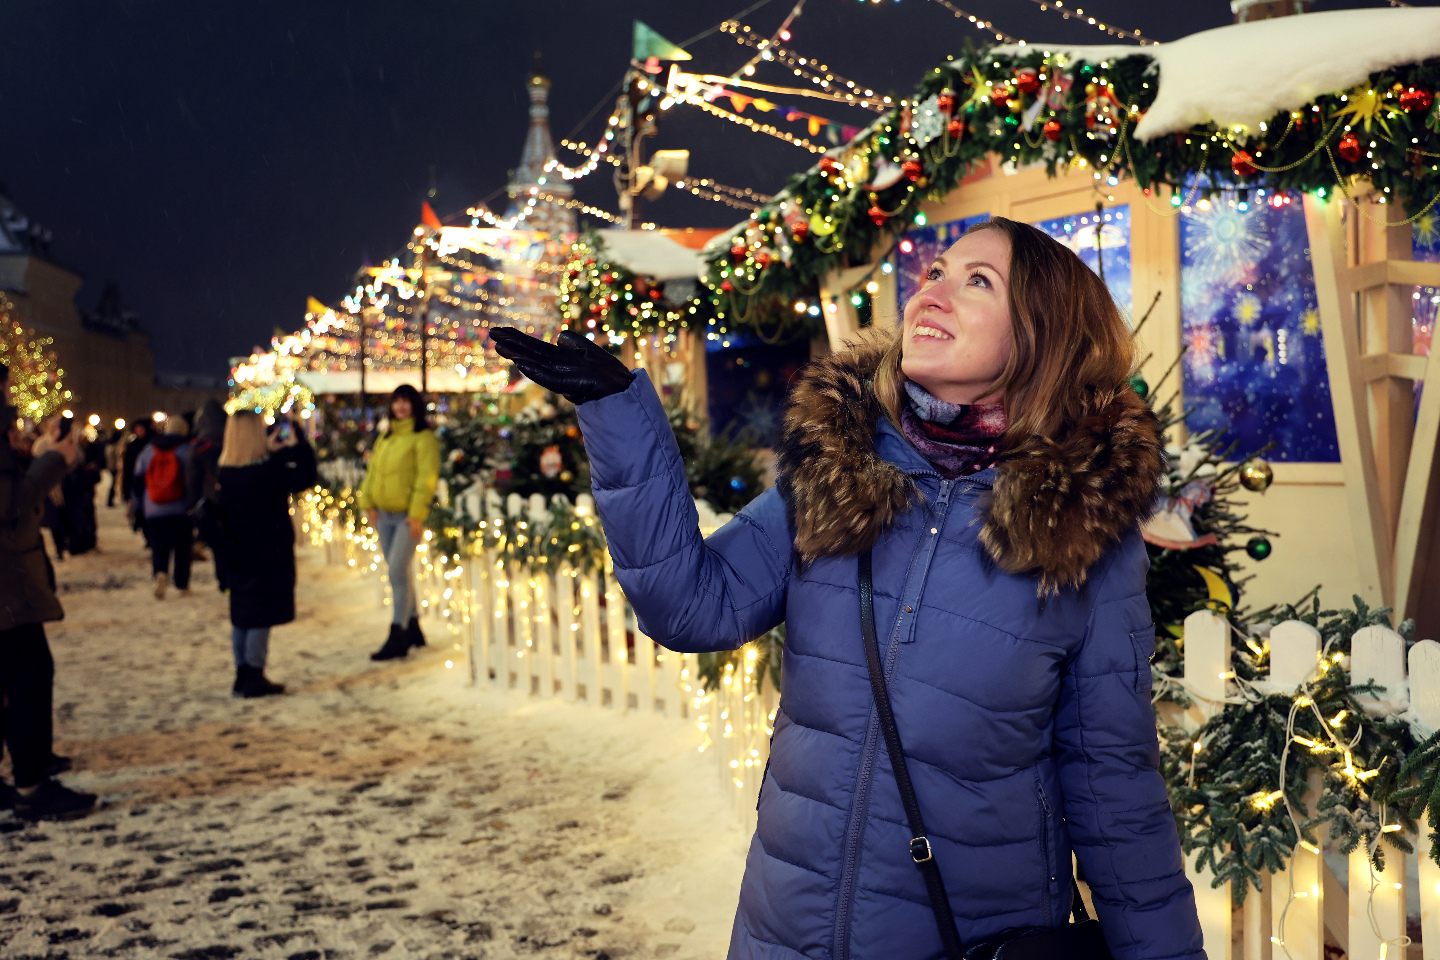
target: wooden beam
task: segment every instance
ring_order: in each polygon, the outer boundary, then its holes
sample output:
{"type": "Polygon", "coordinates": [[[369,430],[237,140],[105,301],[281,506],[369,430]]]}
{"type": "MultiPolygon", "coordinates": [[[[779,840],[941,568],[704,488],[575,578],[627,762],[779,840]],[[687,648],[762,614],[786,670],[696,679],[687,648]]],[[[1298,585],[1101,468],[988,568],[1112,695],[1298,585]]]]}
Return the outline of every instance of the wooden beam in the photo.
{"type": "Polygon", "coordinates": [[[1428,358],[1419,355],[1399,353],[1381,353],[1379,354],[1366,354],[1358,358],[1355,369],[1356,375],[1361,381],[1367,383],[1387,378],[1394,378],[1412,381],[1424,379],[1428,358]]]}
{"type": "Polygon", "coordinates": [[[1440,522],[1435,518],[1440,511],[1440,473],[1437,469],[1436,454],[1440,436],[1440,350],[1433,349],[1427,358],[1412,358],[1425,363],[1425,368],[1416,379],[1423,379],[1429,388],[1423,390],[1417,415],[1397,527],[1395,549],[1396,619],[1415,618],[1421,631],[1417,636],[1433,638],[1440,629],[1440,591],[1435,588],[1440,569],[1440,522]]]}
{"type": "Polygon", "coordinates": [[[859,266],[832,271],[823,277],[820,284],[821,307],[832,352],[839,352],[845,349],[845,344],[857,340],[860,328],[857,311],[850,300],[850,289],[876,269],[871,264],[864,264],[859,266]]]}
{"type": "Polygon", "coordinates": [[[1440,287],[1440,263],[1389,259],[1347,267],[1342,273],[1344,288],[1351,293],[1388,285],[1440,287]]]}
{"type": "Polygon", "coordinates": [[[1357,375],[1360,346],[1354,296],[1341,289],[1346,267],[1344,226],[1341,220],[1342,201],[1324,202],[1307,194],[1304,205],[1335,422],[1360,579],[1358,594],[1385,604],[1392,603],[1393,592],[1390,536],[1382,505],[1374,455],[1365,381],[1357,375]]]}

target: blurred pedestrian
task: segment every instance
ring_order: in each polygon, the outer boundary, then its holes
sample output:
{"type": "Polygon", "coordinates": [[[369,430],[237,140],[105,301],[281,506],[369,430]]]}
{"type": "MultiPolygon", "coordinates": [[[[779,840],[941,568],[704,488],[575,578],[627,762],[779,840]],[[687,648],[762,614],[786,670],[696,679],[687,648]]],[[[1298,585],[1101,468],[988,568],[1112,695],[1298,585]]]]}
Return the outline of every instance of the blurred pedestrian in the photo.
{"type": "Polygon", "coordinates": [[[217,535],[211,549],[228,572],[233,653],[237,670],[232,695],[248,698],[284,693],[284,685],[270,682],[264,675],[271,627],[294,621],[296,572],[294,552],[295,533],[290,514],[290,496],[316,484],[316,457],[301,428],[288,416],[282,416],[268,435],[262,417],[248,410],[234,413],[225,424],[223,446],[219,458],[217,535]]]}
{"type": "Polygon", "coordinates": [[[65,788],[53,776],[70,768],[69,760],[53,754],[53,662],[43,624],[63,618],[63,610],[56,595],[54,574],[40,535],[41,504],[78,454],[74,434],[58,439],[45,454],[31,460],[21,432],[16,427],[17,411],[9,402],[8,367],[0,366],[0,489],[0,700],[4,742],[10,753],[14,786],[0,785],[0,806],[13,806],[17,815],[26,819],[67,819],[83,815],[95,807],[96,796],[65,788]]]}
{"type": "Polygon", "coordinates": [[[138,512],[143,514],[147,538],[151,549],[155,598],[165,598],[173,557],[173,582],[181,596],[191,596],[189,587],[193,533],[184,473],[192,450],[187,441],[187,423],[179,416],[166,419],[164,433],[152,440],[136,460],[134,470],[133,501],[138,512]]]}
{"type": "Polygon", "coordinates": [[[122,498],[127,508],[132,529],[138,531],[144,531],[144,518],[143,511],[137,508],[135,465],[139,457],[147,447],[153,435],[154,425],[149,419],[139,418],[134,421],[123,448],[120,477],[122,498]]]}
{"type": "Polygon", "coordinates": [[[436,434],[429,428],[424,399],[411,385],[401,384],[390,397],[388,427],[375,444],[359,494],[359,505],[376,531],[387,566],[392,595],[392,625],[385,643],[370,659],[380,661],[406,656],[411,648],[426,645],[418,621],[411,567],[413,556],[420,541],[438,483],[439,451],[436,434]]]}
{"type": "Polygon", "coordinates": [[[95,511],[95,494],[104,468],[105,458],[105,446],[98,441],[91,441],[86,433],[77,432],[80,455],[78,460],[65,475],[61,485],[62,496],[61,515],[67,548],[72,555],[79,555],[95,549],[97,545],[97,525],[95,511]]]}
{"type": "Polygon", "coordinates": [[[187,466],[187,497],[195,520],[197,536],[209,546],[214,562],[218,589],[223,593],[228,587],[224,557],[216,545],[222,534],[215,526],[213,512],[209,508],[217,504],[217,482],[227,417],[223,407],[215,398],[207,400],[196,418],[191,454],[187,466]]]}
{"type": "Polygon", "coordinates": [[[124,432],[117,428],[105,442],[105,466],[110,475],[106,503],[107,508],[114,508],[117,493],[123,489],[121,477],[122,462],[124,450],[124,432]]]}

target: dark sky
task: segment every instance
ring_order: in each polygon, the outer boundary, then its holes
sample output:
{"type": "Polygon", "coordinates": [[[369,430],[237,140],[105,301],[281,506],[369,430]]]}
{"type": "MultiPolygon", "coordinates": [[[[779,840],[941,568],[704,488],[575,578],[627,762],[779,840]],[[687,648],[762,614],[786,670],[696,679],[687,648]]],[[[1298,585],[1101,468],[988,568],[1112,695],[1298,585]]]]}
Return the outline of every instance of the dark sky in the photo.
{"type": "MultiPolygon", "coordinates": [[[[306,296],[332,301],[344,293],[364,256],[378,260],[402,247],[434,180],[437,212],[447,217],[502,188],[517,162],[528,120],[523,80],[538,50],[552,79],[552,131],[557,141],[571,131],[622,75],[628,62],[632,19],[641,19],[673,41],[683,42],[747,7],[746,0],[443,0],[340,3],[332,0],[11,0],[0,7],[0,128],[6,133],[0,180],[17,206],[54,231],[53,257],[86,277],[81,306],[92,306],[104,281],[115,280],[153,339],[157,369],[224,375],[228,358],[302,324],[306,296]]],[[[858,83],[901,95],[978,31],[933,0],[808,0],[788,46],[858,83]]],[[[671,111],[652,146],[690,148],[692,174],[771,193],[814,158],[806,152],[687,107],[671,111]]],[[[1165,41],[1231,21],[1226,0],[1096,0],[1086,13],[1165,41]]],[[[1108,42],[1104,33],[1040,10],[1033,0],[960,0],[965,9],[1028,41],[1108,42]]],[[[743,216],[732,208],[680,194],[646,207],[645,217],[666,226],[725,226],[743,216]]],[[[717,31],[691,45],[694,71],[728,75],[750,52],[717,31]]],[[[617,208],[609,176],[602,170],[579,184],[576,196],[605,209],[617,208]]],[[[784,18],[795,0],[772,0],[743,20],[768,33],[784,18]]],[[[819,102],[772,97],[857,126],[867,119],[819,102]]],[[[613,96],[577,134],[592,141],[613,96]]],[[[795,83],[788,70],[770,65],[756,79],[795,83]]],[[[1318,3],[1324,9],[1384,2],[1318,3]]]]}

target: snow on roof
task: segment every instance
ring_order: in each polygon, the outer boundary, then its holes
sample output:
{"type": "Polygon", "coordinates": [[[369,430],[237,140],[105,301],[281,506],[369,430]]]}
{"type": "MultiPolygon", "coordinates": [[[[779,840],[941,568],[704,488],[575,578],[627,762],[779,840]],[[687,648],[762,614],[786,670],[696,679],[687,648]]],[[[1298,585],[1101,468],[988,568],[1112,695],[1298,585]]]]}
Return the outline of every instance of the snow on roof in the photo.
{"type": "Polygon", "coordinates": [[[678,279],[695,279],[701,275],[704,264],[698,250],[688,248],[660,232],[651,230],[624,230],[616,229],[599,231],[610,260],[640,275],[659,281],[678,279]]]}
{"type": "Polygon", "coordinates": [[[995,47],[994,51],[1011,55],[1041,49],[1096,63],[1135,55],[1153,58],[1159,70],[1160,86],[1155,101],[1133,132],[1136,139],[1148,140],[1212,121],[1219,126],[1254,126],[1283,110],[1295,110],[1321,95],[1350,89],[1378,70],[1440,56],[1440,8],[1405,7],[1341,10],[1253,21],[1204,31],[1172,42],[1142,47],[1126,45],[1073,46],[1038,43],[995,47]]]}

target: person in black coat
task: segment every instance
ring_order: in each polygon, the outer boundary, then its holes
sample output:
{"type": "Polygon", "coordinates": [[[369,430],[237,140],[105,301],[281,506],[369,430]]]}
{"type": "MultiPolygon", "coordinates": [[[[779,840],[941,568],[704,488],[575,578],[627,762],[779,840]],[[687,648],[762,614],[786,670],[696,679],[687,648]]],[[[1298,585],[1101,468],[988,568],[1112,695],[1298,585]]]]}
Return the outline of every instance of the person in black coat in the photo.
{"type": "Polygon", "coordinates": [[[191,454],[186,464],[187,502],[195,506],[205,500],[207,507],[198,508],[197,529],[198,536],[212,551],[218,588],[223,594],[229,586],[223,550],[217,550],[215,541],[223,536],[210,521],[207,506],[216,504],[219,464],[227,415],[219,401],[209,398],[195,419],[194,435],[191,441],[191,454]]]}
{"type": "Polygon", "coordinates": [[[289,497],[317,483],[315,454],[299,426],[287,416],[279,420],[274,430],[267,432],[263,419],[251,411],[238,411],[226,423],[218,477],[219,524],[224,533],[212,547],[224,554],[229,584],[233,650],[237,667],[233,695],[247,698],[282,693],[285,688],[268,680],[264,675],[270,628],[295,620],[295,583],[294,530],[289,512],[289,497]]]}

